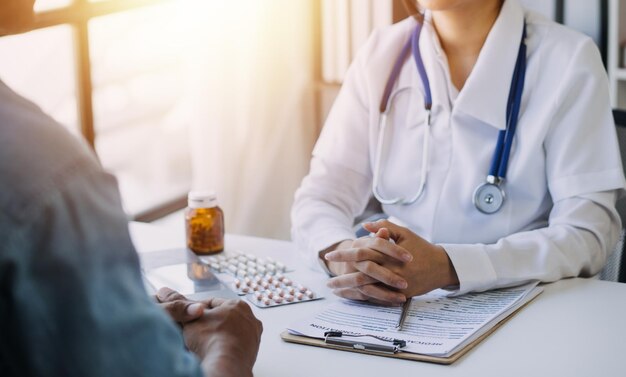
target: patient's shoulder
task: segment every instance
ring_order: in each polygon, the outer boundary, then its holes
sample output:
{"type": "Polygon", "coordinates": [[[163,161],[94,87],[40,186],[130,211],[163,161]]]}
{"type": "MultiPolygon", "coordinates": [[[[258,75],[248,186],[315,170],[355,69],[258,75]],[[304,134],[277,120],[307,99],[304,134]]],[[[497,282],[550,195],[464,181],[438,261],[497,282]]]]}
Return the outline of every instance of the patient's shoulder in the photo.
{"type": "Polygon", "coordinates": [[[0,197],[0,208],[6,211],[11,203],[13,208],[17,203],[41,192],[53,188],[64,175],[79,174],[101,168],[92,152],[85,142],[72,135],[37,106],[14,92],[0,80],[0,181],[3,187],[0,197]]]}

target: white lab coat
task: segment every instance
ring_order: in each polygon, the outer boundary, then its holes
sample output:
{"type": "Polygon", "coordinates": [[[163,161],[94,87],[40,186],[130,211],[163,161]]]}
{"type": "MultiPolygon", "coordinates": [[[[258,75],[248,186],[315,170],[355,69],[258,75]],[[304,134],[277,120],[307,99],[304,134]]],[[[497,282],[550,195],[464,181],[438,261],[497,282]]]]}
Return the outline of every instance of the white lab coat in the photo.
{"type": "MultiPolygon", "coordinates": [[[[459,293],[484,290],[518,284],[531,280],[552,281],[571,276],[589,276],[599,272],[618,237],[621,222],[613,206],[625,183],[609,100],[606,74],[596,47],[591,39],[522,8],[516,0],[506,0],[473,69],[462,90],[457,93],[451,84],[446,58],[427,14],[419,44],[431,87],[433,102],[430,153],[425,191],[416,203],[408,206],[388,205],[382,208],[393,220],[409,228],[420,236],[445,248],[460,279],[459,293]],[[525,18],[527,25],[527,70],[519,120],[504,185],[506,200],[499,212],[489,215],[478,212],[472,201],[474,189],[486,179],[499,131],[505,128],[507,98],[525,18]]],[[[314,150],[310,172],[297,192],[292,211],[292,236],[313,264],[317,264],[318,252],[342,240],[354,238],[353,218],[362,212],[370,196],[379,124],[379,105],[390,70],[415,26],[413,18],[375,32],[353,62],[314,150]]],[[[413,196],[419,184],[423,140],[426,130],[422,84],[411,56],[404,65],[394,89],[410,86],[412,95],[398,100],[391,115],[390,147],[383,161],[381,191],[386,197],[413,196]]]]}

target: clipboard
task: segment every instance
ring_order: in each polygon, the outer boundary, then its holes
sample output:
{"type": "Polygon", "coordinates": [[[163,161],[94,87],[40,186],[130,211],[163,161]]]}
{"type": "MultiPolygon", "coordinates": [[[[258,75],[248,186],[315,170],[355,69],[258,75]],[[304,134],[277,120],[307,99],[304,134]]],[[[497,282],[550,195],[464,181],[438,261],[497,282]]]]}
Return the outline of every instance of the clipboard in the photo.
{"type": "Polygon", "coordinates": [[[536,296],[522,305],[516,310],[491,327],[490,329],[470,343],[450,356],[443,357],[399,351],[400,352],[383,352],[359,348],[353,346],[358,343],[352,342],[352,346],[347,345],[341,345],[334,343],[328,343],[323,339],[316,338],[291,334],[287,330],[283,331],[280,335],[283,341],[287,342],[307,345],[344,351],[360,353],[370,355],[388,357],[407,360],[427,362],[446,365],[449,365],[455,362],[514,316],[536,298],[536,296]]]}

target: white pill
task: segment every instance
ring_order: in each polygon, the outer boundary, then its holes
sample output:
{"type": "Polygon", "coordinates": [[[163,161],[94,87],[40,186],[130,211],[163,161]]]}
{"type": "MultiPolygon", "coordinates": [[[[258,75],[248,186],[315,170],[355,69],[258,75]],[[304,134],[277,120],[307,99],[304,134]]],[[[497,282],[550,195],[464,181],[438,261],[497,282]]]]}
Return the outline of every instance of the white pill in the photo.
{"type": "Polygon", "coordinates": [[[257,275],[254,278],[255,282],[258,284],[260,284],[263,280],[263,278],[261,276],[257,275]]]}
{"type": "Polygon", "coordinates": [[[312,291],[308,290],[305,293],[305,294],[307,297],[312,299],[312,297],[313,299],[315,295],[312,291]]]}
{"type": "Polygon", "coordinates": [[[247,272],[251,275],[255,275],[257,274],[257,270],[256,269],[252,267],[248,267],[247,270],[247,272]]]}
{"type": "Polygon", "coordinates": [[[237,276],[244,277],[248,274],[247,273],[245,270],[239,269],[241,270],[237,270],[237,276]]]}
{"type": "Polygon", "coordinates": [[[239,288],[241,285],[241,280],[239,279],[235,279],[234,282],[235,287],[239,288]]]}
{"type": "Polygon", "coordinates": [[[278,296],[276,297],[273,298],[273,299],[276,304],[278,304],[282,303],[283,299],[282,297],[278,296]]]}
{"type": "Polygon", "coordinates": [[[266,281],[262,281],[261,286],[266,289],[271,285],[266,281]]]}
{"type": "Polygon", "coordinates": [[[287,286],[291,286],[293,283],[292,281],[286,278],[282,280],[283,284],[287,286]]]}
{"type": "Polygon", "coordinates": [[[270,291],[266,291],[265,295],[271,299],[275,297],[277,295],[274,292],[270,291]]]}
{"type": "Polygon", "coordinates": [[[283,273],[279,273],[275,275],[275,278],[280,281],[282,281],[286,278],[285,277],[283,273]]]}
{"type": "Polygon", "coordinates": [[[255,267],[256,269],[257,264],[253,261],[248,261],[247,260],[246,265],[250,267],[255,267]]]}
{"type": "Polygon", "coordinates": [[[246,286],[244,286],[241,288],[241,292],[246,293],[250,292],[250,287],[246,286]]]}
{"type": "Polygon", "coordinates": [[[258,265],[257,267],[257,271],[261,274],[265,274],[267,271],[267,270],[264,266],[258,265]]]}
{"type": "Polygon", "coordinates": [[[287,291],[290,295],[294,295],[295,293],[295,289],[293,287],[289,287],[288,286],[287,291]]]}
{"type": "Polygon", "coordinates": [[[277,281],[274,281],[273,283],[274,287],[279,288],[281,286],[281,282],[277,281]]]}
{"type": "Polygon", "coordinates": [[[302,300],[304,298],[304,294],[302,293],[297,293],[296,297],[298,301],[299,300],[302,300]]]}
{"type": "Polygon", "coordinates": [[[263,302],[266,306],[271,304],[271,299],[266,297],[263,300],[263,302]]]}
{"type": "Polygon", "coordinates": [[[302,285],[298,285],[298,291],[302,293],[305,293],[308,289],[308,288],[302,285]]]}
{"type": "Polygon", "coordinates": [[[238,269],[245,269],[243,270],[247,269],[247,267],[245,263],[241,263],[241,262],[237,264],[238,269]]]}
{"type": "Polygon", "coordinates": [[[285,271],[286,270],[286,266],[283,263],[277,262],[276,265],[277,270],[281,271],[285,271]]]}
{"type": "Polygon", "coordinates": [[[210,266],[213,270],[215,270],[219,272],[221,272],[221,269],[219,264],[217,263],[211,263],[210,266]]]}
{"type": "Polygon", "coordinates": [[[278,293],[278,296],[283,297],[285,296],[285,291],[281,288],[279,288],[275,291],[277,295],[278,293]]]}
{"type": "Polygon", "coordinates": [[[237,270],[236,266],[232,265],[230,265],[229,264],[228,269],[231,273],[236,274],[237,270]]]}
{"type": "Polygon", "coordinates": [[[285,301],[290,302],[292,302],[294,300],[294,296],[290,294],[288,295],[287,295],[284,297],[285,301]]]}
{"type": "Polygon", "coordinates": [[[263,297],[263,294],[262,293],[257,291],[257,292],[254,293],[254,297],[259,301],[261,301],[263,297]]]}
{"type": "Polygon", "coordinates": [[[237,260],[240,262],[245,262],[243,263],[247,262],[247,258],[243,255],[241,255],[237,257],[237,260]]]}
{"type": "Polygon", "coordinates": [[[246,255],[246,256],[249,260],[254,261],[257,259],[255,255],[249,253],[247,254],[246,255]]]}

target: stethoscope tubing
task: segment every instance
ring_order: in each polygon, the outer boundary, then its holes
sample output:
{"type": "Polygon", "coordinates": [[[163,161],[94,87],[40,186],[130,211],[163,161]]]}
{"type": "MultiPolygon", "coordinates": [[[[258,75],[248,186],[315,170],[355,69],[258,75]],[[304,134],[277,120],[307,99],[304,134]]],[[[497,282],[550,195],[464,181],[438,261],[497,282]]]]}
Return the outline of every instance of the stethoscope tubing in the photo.
{"type": "Polygon", "coordinates": [[[517,122],[521,105],[521,99],[524,86],[526,66],[526,46],[525,42],[526,36],[526,26],[524,25],[523,31],[513,76],[507,104],[506,129],[499,132],[496,148],[489,171],[489,176],[495,177],[497,182],[501,182],[505,179],[508,167],[508,162],[510,155],[513,140],[516,130],[517,122]]]}
{"type": "MultiPolygon", "coordinates": [[[[424,66],[419,47],[419,37],[421,33],[422,24],[418,23],[414,29],[409,40],[404,45],[398,58],[393,67],[385,87],[380,106],[379,135],[373,175],[372,190],[375,197],[383,204],[393,204],[409,205],[415,203],[424,192],[428,163],[430,127],[432,103],[429,79],[424,66]],[[424,139],[422,165],[419,187],[415,195],[409,199],[398,197],[390,199],[385,197],[379,192],[380,180],[380,173],[382,166],[382,151],[386,149],[385,134],[387,130],[388,117],[393,100],[397,94],[407,88],[401,88],[395,94],[391,93],[410,50],[412,52],[424,89],[424,106],[426,113],[426,129],[424,139]]],[[[500,209],[504,201],[505,195],[502,185],[506,176],[510,154],[519,116],[524,85],[526,68],[526,24],[524,23],[522,35],[508,97],[506,113],[506,128],[498,133],[496,146],[488,174],[486,182],[478,186],[474,194],[473,201],[477,209],[482,213],[489,214],[496,212],[500,209]],[[481,193],[487,193],[489,200],[482,204],[479,198],[481,193]],[[493,186],[492,190],[484,186],[493,186]]]]}

